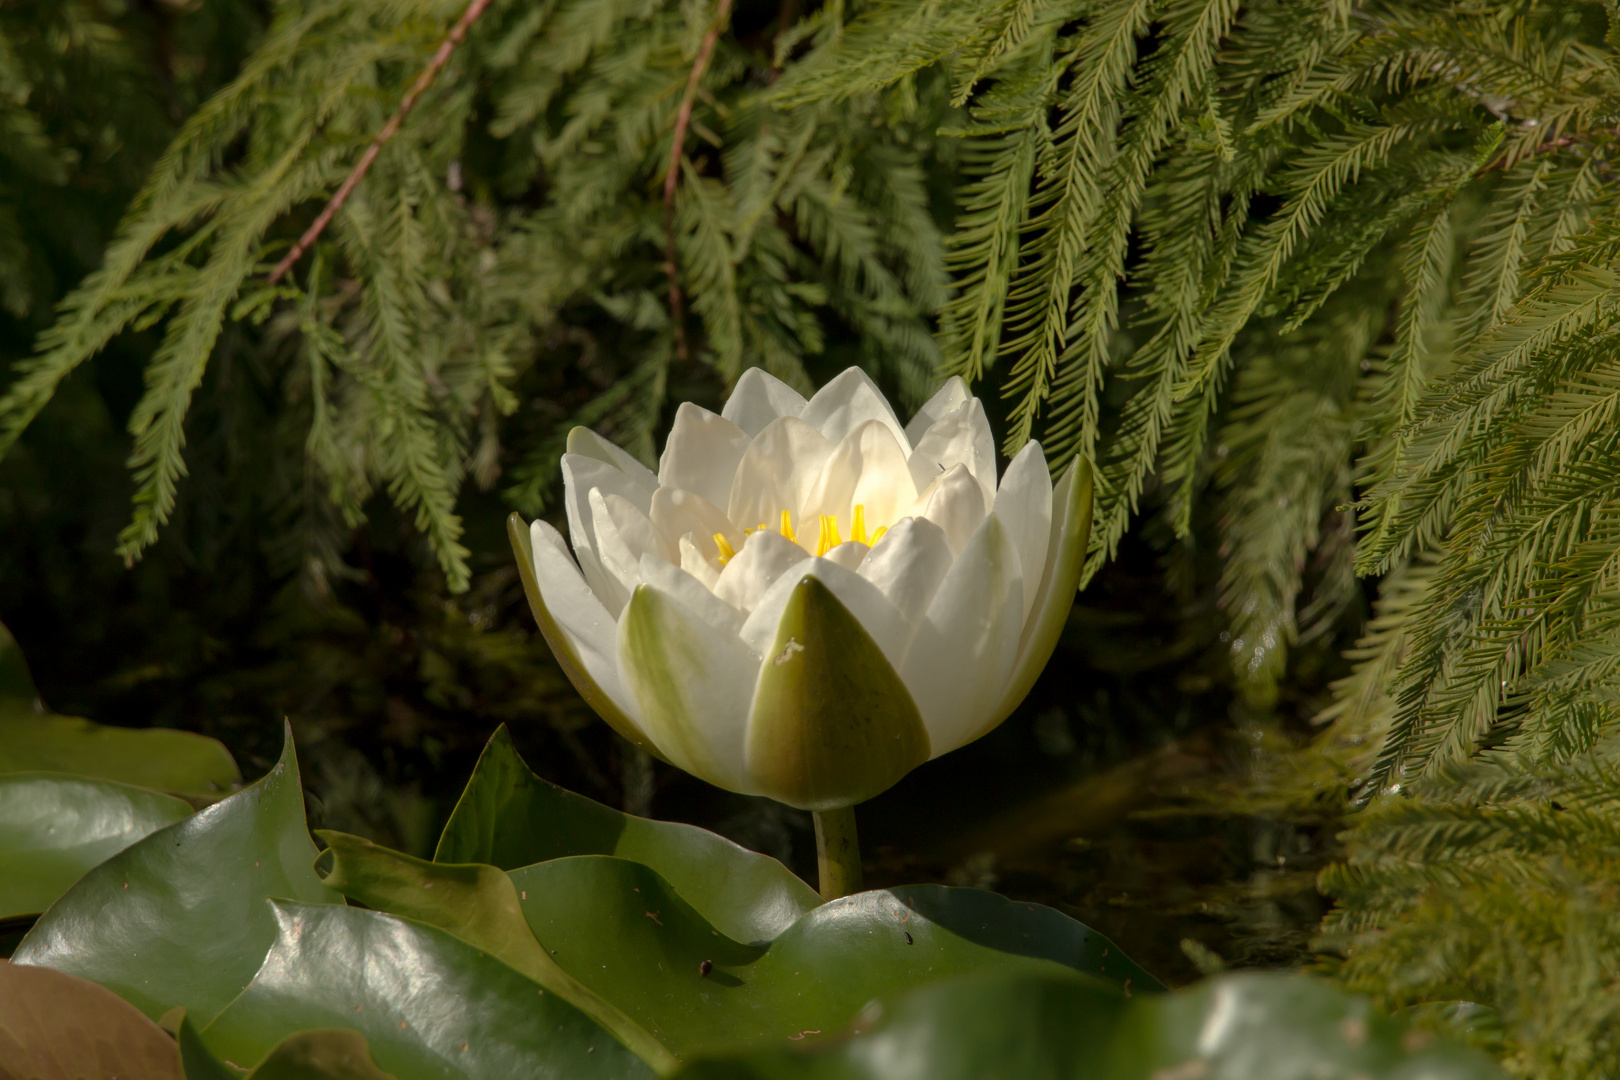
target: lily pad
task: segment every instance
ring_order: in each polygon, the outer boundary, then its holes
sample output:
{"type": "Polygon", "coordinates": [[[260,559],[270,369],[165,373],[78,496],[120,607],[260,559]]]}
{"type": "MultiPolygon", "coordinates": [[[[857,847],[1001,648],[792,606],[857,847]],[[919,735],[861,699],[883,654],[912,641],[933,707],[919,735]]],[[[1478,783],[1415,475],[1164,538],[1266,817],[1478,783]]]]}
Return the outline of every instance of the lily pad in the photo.
{"type": "MultiPolygon", "coordinates": [[[[249,1075],[246,1080],[398,1080],[375,1065],[366,1038],[357,1031],[341,1029],[316,1029],[296,1033],[281,1041],[249,1075]]],[[[187,1080],[243,1080],[241,1073],[222,1063],[209,1052],[189,1020],[184,1020],[177,1039],[187,1080]]]]}
{"type": "Polygon", "coordinates": [[[506,871],[568,856],[613,855],[651,867],[723,934],[742,942],[767,942],[821,903],[819,895],[775,859],[750,851],[708,831],[688,825],[655,821],[624,814],[536,777],[517,753],[504,725],[491,738],[439,841],[434,861],[452,863],[488,863],[506,871]]]}
{"type": "Polygon", "coordinates": [[[830,1034],[846,1026],[869,1000],[968,972],[991,970],[1062,975],[1077,970],[1104,970],[1145,990],[1159,986],[1106,940],[1050,909],[1010,902],[974,890],[927,886],[861,893],[819,907],[767,945],[742,944],[722,933],[653,870],[638,863],[602,855],[557,859],[511,872],[528,925],[564,970],[633,1019],[682,1060],[730,1046],[830,1034]]]}
{"type": "Polygon", "coordinates": [[[233,758],[220,742],[194,733],[164,728],[125,728],[97,724],[86,719],[34,712],[32,706],[15,700],[0,700],[0,774],[27,772],[56,772],[114,781],[185,796],[200,802],[217,801],[240,783],[241,776],[233,758]]]}
{"type": "Polygon", "coordinates": [[[377,1067],[403,1080],[447,1080],[520,1077],[536,1080],[640,1080],[654,1076],[653,1070],[578,1009],[491,956],[444,931],[379,912],[337,906],[267,902],[278,932],[261,969],[238,998],[201,1032],[201,1040],[215,1056],[244,1067],[264,1061],[284,1038],[308,1029],[345,1027],[363,1034],[377,1067]]]}
{"type": "Polygon", "coordinates": [[[317,902],[341,902],[340,896],[323,885],[311,866],[317,853],[306,829],[299,774],[289,727],[280,761],[263,779],[192,817],[158,830],[88,872],[43,915],[18,946],[13,962],[60,970],[105,985],[155,1019],[178,1005],[200,1023],[218,1013],[251,979],[277,935],[277,923],[263,899],[271,895],[317,902]]]}
{"type": "Polygon", "coordinates": [[[60,972],[16,965],[0,960],[0,1075],[35,1080],[80,1080],[84,1078],[116,1077],[122,1080],[184,1080],[174,1041],[146,1016],[105,988],[60,972]]]}
{"type": "Polygon", "coordinates": [[[1484,1055],[1374,1014],[1367,1002],[1307,976],[1254,973],[1226,976],[1174,994],[1125,997],[1118,989],[1085,977],[998,972],[945,982],[873,1005],[843,1037],[798,1049],[788,1043],[692,1065],[679,1074],[680,1080],[1420,1080],[1502,1080],[1502,1074],[1484,1055]]]}
{"type": "Polygon", "coordinates": [[[193,809],[187,802],[152,791],[114,782],[38,773],[0,775],[0,920],[42,912],[90,869],[151,833],[191,815],[193,809]]]}

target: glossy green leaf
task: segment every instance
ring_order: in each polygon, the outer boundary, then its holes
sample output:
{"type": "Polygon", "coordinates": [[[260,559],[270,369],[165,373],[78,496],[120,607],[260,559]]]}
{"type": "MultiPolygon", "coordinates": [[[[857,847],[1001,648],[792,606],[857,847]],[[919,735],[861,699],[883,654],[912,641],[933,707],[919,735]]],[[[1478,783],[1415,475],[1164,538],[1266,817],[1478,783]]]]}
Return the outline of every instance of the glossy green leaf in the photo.
{"type": "Polygon", "coordinates": [[[637,1080],[654,1076],[653,1070],[575,1007],[498,960],[442,930],[383,913],[339,906],[268,902],[278,932],[259,972],[236,1000],[200,1033],[202,1041],[215,1056],[244,1067],[259,1064],[286,1037],[307,1029],[345,1027],[363,1034],[377,1067],[403,1080],[509,1079],[542,1080],[637,1080]]]}
{"type": "Polygon", "coordinates": [[[213,802],[240,784],[241,774],[229,752],[216,740],[189,732],[159,728],[125,728],[102,725],[80,718],[36,713],[30,705],[14,701],[0,701],[0,774],[23,772],[55,772],[109,780],[185,796],[200,802],[213,802]]]}
{"type": "Polygon", "coordinates": [[[141,788],[105,781],[51,774],[0,774],[0,919],[40,913],[94,866],[153,832],[188,817],[193,808],[184,801],[141,788]]]}
{"type": "Polygon", "coordinates": [[[789,1042],[694,1065],[680,1073],[681,1080],[1500,1080],[1502,1075],[1485,1056],[1374,1014],[1367,1003],[1321,981],[1298,975],[1246,974],[1227,976],[1175,994],[1124,996],[1113,987],[1085,977],[995,973],[946,982],[872,1005],[844,1037],[797,1049],[789,1042]]]}
{"type": "Polygon", "coordinates": [[[181,1080],[180,1063],[173,1040],[153,1022],[115,994],[91,982],[59,972],[11,964],[0,959],[0,1077],[34,1080],[181,1080]]]}
{"type": "Polygon", "coordinates": [[[628,816],[538,778],[521,759],[503,725],[493,734],[439,841],[434,861],[452,863],[487,863],[508,871],[557,858],[581,855],[613,855],[650,866],[724,935],[743,942],[768,941],[821,903],[818,894],[773,858],[757,854],[701,828],[628,816]]]}
{"type": "Polygon", "coordinates": [[[518,890],[505,873],[492,865],[430,863],[346,834],[322,831],[319,835],[329,846],[327,856],[333,865],[326,884],[365,906],[439,927],[497,958],[578,1007],[660,1071],[672,1071],[676,1061],[663,1046],[634,1021],[565,972],[533,936],[521,910],[518,890]]]}
{"type": "Polygon", "coordinates": [[[153,833],[85,874],[31,929],[13,956],[14,961],[65,971],[107,986],[154,1018],[179,1005],[201,1023],[221,1010],[254,975],[278,931],[264,898],[271,896],[322,902],[341,900],[321,883],[312,866],[316,851],[306,829],[300,779],[289,727],[280,761],[263,779],[202,812],[153,833]]]}
{"type": "MultiPolygon", "coordinates": [[[[248,1076],[248,1080],[398,1080],[375,1065],[365,1036],[354,1030],[329,1028],[301,1031],[284,1038],[248,1076]]],[[[242,1080],[242,1073],[218,1060],[203,1042],[194,1025],[188,1019],[182,1021],[177,1038],[186,1080],[242,1080]]]]}
{"type": "Polygon", "coordinates": [[[930,740],[910,692],[866,630],[820,579],[807,575],[793,589],[779,621],[774,642],[757,680],[748,730],[747,760],[750,779],[775,799],[801,809],[824,810],[852,806],[881,793],[930,757],[930,740]]]}
{"type": "Polygon", "coordinates": [[[767,945],[744,945],[721,933],[649,867],[622,859],[590,856],[560,859],[511,872],[523,912],[535,936],[563,969],[626,1013],[683,1060],[725,1046],[831,1033],[849,1023],[869,1000],[966,972],[988,970],[1065,974],[1073,963],[1103,969],[1144,989],[1158,985],[1102,938],[1048,908],[1013,903],[979,891],[931,886],[862,893],[819,907],[767,945]]]}
{"type": "Polygon", "coordinates": [[[8,699],[31,703],[37,694],[28,666],[15,639],[4,625],[0,623],[0,702],[8,699]]]}

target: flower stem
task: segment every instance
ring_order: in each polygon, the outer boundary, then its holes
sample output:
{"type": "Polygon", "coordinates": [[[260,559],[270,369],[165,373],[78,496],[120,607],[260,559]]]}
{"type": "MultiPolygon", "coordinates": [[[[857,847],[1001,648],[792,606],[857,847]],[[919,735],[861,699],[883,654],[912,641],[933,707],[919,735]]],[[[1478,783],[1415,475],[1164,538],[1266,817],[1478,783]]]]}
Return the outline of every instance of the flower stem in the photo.
{"type": "Polygon", "coordinates": [[[859,891],[862,887],[861,863],[854,807],[845,807],[831,810],[813,812],[817,847],[820,893],[824,901],[832,901],[859,891]]]}

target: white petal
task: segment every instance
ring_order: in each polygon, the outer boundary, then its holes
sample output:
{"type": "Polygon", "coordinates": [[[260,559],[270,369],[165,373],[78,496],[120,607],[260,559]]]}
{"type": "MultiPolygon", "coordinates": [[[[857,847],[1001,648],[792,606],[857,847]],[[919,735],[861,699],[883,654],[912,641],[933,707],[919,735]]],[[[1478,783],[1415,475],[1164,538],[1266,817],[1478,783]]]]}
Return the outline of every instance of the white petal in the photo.
{"type": "Polygon", "coordinates": [[[777,532],[768,529],[753,532],[720,573],[715,589],[715,595],[741,612],[750,612],[781,575],[807,557],[803,549],[777,532]]]}
{"type": "Polygon", "coordinates": [[[918,411],[906,428],[907,437],[913,446],[917,445],[925,431],[943,416],[954,411],[973,397],[966,384],[959,376],[951,376],[944,384],[918,411]]]}
{"type": "Polygon", "coordinates": [[[916,634],[901,674],[919,709],[929,733],[933,756],[944,753],[980,734],[998,705],[1017,656],[1021,624],[1022,592],[1017,552],[999,518],[987,517],[943,579],[916,634]]]}
{"type": "Polygon", "coordinates": [[[1047,465],[1039,444],[1032,440],[1025,445],[1006,470],[992,507],[992,513],[1002,520],[1019,554],[1020,568],[1029,568],[1024,577],[1024,594],[1021,617],[1026,621],[1033,606],[1040,581],[1038,569],[1046,567],[1053,512],[1053,489],[1047,465]]]}
{"type": "Polygon", "coordinates": [[[955,557],[943,530],[927,518],[909,517],[902,520],[888,530],[859,567],[859,575],[877,586],[914,628],[921,622],[938,587],[954,561],[955,557]]]}
{"type": "Polygon", "coordinates": [[[645,511],[650,508],[653,486],[601,459],[574,453],[564,453],[561,462],[565,491],[564,500],[570,539],[586,581],[615,618],[627,599],[616,579],[603,568],[595,544],[595,530],[589,496],[591,489],[599,488],[606,494],[617,494],[645,511]]]}
{"type": "Polygon", "coordinates": [[[566,452],[599,460],[620,470],[638,484],[649,489],[656,486],[657,481],[652,471],[626,451],[589,428],[579,426],[570,430],[566,443],[566,452]]]}
{"type": "Polygon", "coordinates": [[[722,568],[717,560],[707,557],[696,542],[694,534],[687,534],[680,539],[679,543],[682,569],[691,575],[712,592],[715,588],[722,568]]]}
{"type": "Polygon", "coordinates": [[[627,500],[616,494],[603,494],[600,488],[594,488],[588,493],[595,532],[595,545],[603,567],[622,588],[625,600],[640,581],[639,565],[642,556],[649,555],[669,561],[648,517],[627,500]]]}
{"type": "Polygon", "coordinates": [[[932,482],[918,497],[906,516],[924,517],[941,527],[953,551],[959,554],[987,514],[981,486],[963,464],[952,467],[932,482]]]}
{"type": "Polygon", "coordinates": [[[634,722],[639,716],[639,709],[623,685],[618,671],[615,621],[582,577],[560,534],[546,522],[537,520],[531,524],[530,533],[536,577],[546,609],[561,630],[587,673],[618,708],[634,722]]]}
{"type": "Polygon", "coordinates": [[[806,405],[805,399],[789,386],[756,366],[744,372],[737,382],[722,411],[722,416],[751,436],[758,435],[771,421],[784,416],[798,417],[806,405]]]}
{"type": "Polygon", "coordinates": [[[751,793],[745,764],[747,723],[760,661],[735,635],[718,633],[679,599],[648,583],[638,586],[619,623],[617,640],[620,670],[625,685],[639,705],[640,728],[673,764],[710,782],[737,792],[751,793]]]}
{"type": "Polygon", "coordinates": [[[993,500],[997,489],[995,444],[982,404],[976,399],[972,399],[930,426],[922,435],[908,463],[915,484],[920,491],[937,476],[957,464],[964,464],[980,484],[987,507],[993,500]]]}
{"type": "Polygon", "coordinates": [[[869,545],[855,541],[846,541],[829,549],[825,555],[825,559],[849,570],[857,570],[870,550],[869,545]]]}
{"type": "Polygon", "coordinates": [[[649,517],[654,527],[669,550],[678,552],[681,538],[693,533],[694,541],[705,559],[715,561],[718,557],[718,548],[713,538],[716,533],[722,535],[734,551],[742,546],[743,535],[717,506],[701,496],[678,488],[661,487],[653,495],[649,517]]]}
{"type": "Polygon", "coordinates": [[[751,441],[751,436],[726,419],[689,402],[683,402],[679,407],[660,461],[658,482],[661,486],[681,488],[701,496],[718,507],[727,502],[737,466],[751,441]]]}
{"type": "Polygon", "coordinates": [[[780,620],[793,591],[806,576],[813,576],[821,580],[868,633],[897,672],[912,638],[912,628],[877,587],[854,572],[827,559],[814,557],[803,560],[781,575],[760,600],[744,624],[740,635],[745,644],[762,655],[772,649],[780,620]]]}
{"type": "Polygon", "coordinates": [[[799,514],[824,464],[833,451],[833,445],[816,429],[798,418],[784,417],[773,421],[762,430],[745,453],[737,470],[727,504],[727,517],[741,529],[763,524],[773,529],[779,528],[781,512],[788,511],[792,517],[795,530],[799,528],[799,514]]]}
{"type": "Polygon", "coordinates": [[[800,418],[820,430],[831,443],[836,444],[857,427],[870,420],[877,420],[889,427],[904,452],[909,456],[911,445],[886,398],[866,373],[851,366],[822,388],[805,406],[800,418]]]}
{"type": "Polygon", "coordinates": [[[803,517],[806,531],[818,522],[819,515],[829,515],[836,519],[841,537],[852,533],[852,510],[855,505],[864,505],[864,521],[870,535],[877,527],[895,522],[910,508],[918,493],[912,481],[905,453],[889,428],[879,421],[867,421],[852,431],[839,443],[825,463],[804,505],[803,517]]]}
{"type": "Polygon", "coordinates": [[[651,585],[674,597],[709,626],[716,633],[737,636],[743,624],[743,615],[720,599],[696,577],[682,569],[653,556],[643,556],[640,562],[639,575],[643,583],[651,585]]]}

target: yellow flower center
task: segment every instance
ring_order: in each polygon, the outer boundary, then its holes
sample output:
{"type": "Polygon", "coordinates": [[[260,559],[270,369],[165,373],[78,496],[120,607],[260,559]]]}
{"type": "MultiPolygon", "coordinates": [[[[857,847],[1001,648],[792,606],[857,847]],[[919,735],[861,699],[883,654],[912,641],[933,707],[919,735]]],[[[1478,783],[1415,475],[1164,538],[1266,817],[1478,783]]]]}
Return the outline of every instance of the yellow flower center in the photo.
{"type": "MultiPolygon", "coordinates": [[[[857,504],[852,511],[851,532],[850,541],[875,546],[888,529],[880,526],[868,539],[864,504],[857,504]]],[[[819,518],[819,535],[815,554],[819,557],[824,556],[833,548],[843,542],[834,516],[822,514],[819,518]]],[[[736,552],[722,534],[716,532],[713,537],[718,553],[718,560],[723,567],[735,556],[736,552]]],[[[782,510],[780,517],[780,532],[788,541],[798,542],[792,526],[791,512],[782,510]]],[[[764,522],[744,530],[745,538],[755,532],[764,530],[769,527],[764,522]]]]}

